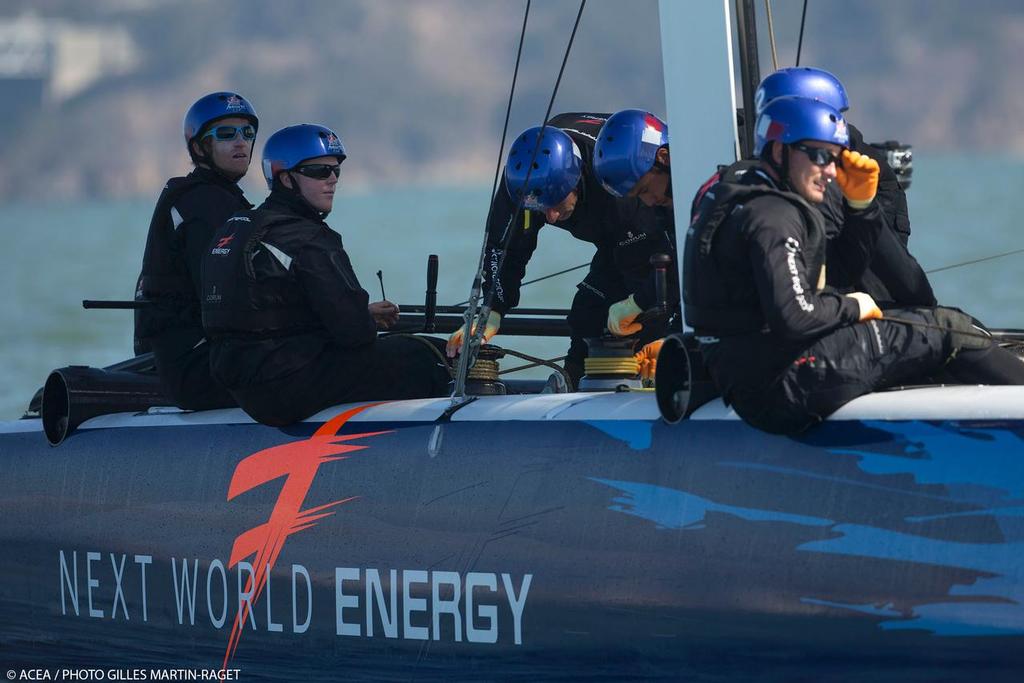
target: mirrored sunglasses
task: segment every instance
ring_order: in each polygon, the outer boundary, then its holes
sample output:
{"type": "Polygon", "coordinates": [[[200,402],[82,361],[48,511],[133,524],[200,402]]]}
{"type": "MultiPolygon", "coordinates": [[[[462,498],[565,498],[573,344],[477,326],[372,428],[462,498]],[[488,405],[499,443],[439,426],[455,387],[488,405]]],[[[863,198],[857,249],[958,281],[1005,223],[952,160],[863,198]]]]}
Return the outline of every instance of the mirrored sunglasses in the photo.
{"type": "Polygon", "coordinates": [[[806,154],[813,164],[820,167],[825,167],[834,162],[838,165],[841,165],[840,157],[831,153],[828,149],[817,147],[813,147],[800,143],[791,145],[796,149],[806,154]]]}
{"type": "Polygon", "coordinates": [[[307,164],[295,168],[294,171],[309,178],[320,180],[327,179],[332,173],[336,178],[340,177],[340,164],[307,164]]]}
{"type": "Polygon", "coordinates": [[[254,126],[248,124],[240,126],[224,125],[216,126],[205,133],[203,137],[213,137],[215,140],[224,142],[234,140],[240,134],[244,140],[249,141],[254,140],[256,136],[256,130],[254,126]]]}

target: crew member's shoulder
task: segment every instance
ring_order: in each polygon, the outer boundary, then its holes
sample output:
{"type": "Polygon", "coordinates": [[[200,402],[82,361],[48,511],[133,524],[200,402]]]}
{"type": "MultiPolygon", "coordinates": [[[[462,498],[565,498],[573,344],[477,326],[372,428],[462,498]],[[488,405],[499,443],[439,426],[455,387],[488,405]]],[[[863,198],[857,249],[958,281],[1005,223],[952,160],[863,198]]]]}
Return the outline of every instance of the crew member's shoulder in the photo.
{"type": "Polygon", "coordinates": [[[173,206],[185,220],[192,218],[217,218],[218,223],[237,211],[247,209],[251,207],[242,193],[214,183],[200,182],[193,182],[179,188],[173,202],[173,206]]]}
{"type": "Polygon", "coordinates": [[[749,234],[780,229],[790,231],[803,225],[804,219],[800,208],[791,200],[779,194],[773,193],[766,193],[752,196],[741,202],[737,211],[737,219],[741,222],[743,231],[749,234]]]}

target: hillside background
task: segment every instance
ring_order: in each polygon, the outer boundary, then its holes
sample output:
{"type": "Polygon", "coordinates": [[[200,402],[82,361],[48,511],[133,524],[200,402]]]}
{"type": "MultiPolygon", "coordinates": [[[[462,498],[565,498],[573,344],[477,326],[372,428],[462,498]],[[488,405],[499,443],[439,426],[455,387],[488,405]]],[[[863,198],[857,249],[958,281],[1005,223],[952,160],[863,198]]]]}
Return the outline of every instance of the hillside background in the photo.
{"type": "MultiPolygon", "coordinates": [[[[168,176],[180,174],[188,165],[180,135],[183,110],[200,95],[216,89],[237,89],[255,104],[264,123],[259,142],[279,126],[302,121],[322,122],[338,129],[351,155],[343,179],[350,189],[408,185],[490,185],[525,2],[466,0],[219,0],[5,0],[0,6],[0,93],[4,114],[0,134],[0,200],[154,197],[168,176]],[[31,51],[45,45],[33,68],[31,51]]],[[[855,2],[810,1],[802,62],[831,69],[845,81],[853,99],[851,118],[873,139],[898,138],[923,150],[1024,156],[1024,3],[1014,0],[859,0],[855,2]]],[[[633,105],[665,113],[656,0],[590,0],[554,110],[611,111],[633,105]]],[[[533,2],[511,133],[540,121],[578,4],[562,0],[533,2]]],[[[773,0],[780,64],[790,65],[795,57],[801,0],[773,0]]],[[[762,72],[771,70],[766,30],[761,22],[762,72]]],[[[264,192],[257,172],[244,181],[249,192],[264,192]]],[[[686,142],[675,137],[673,146],[684,150],[686,142]]]]}

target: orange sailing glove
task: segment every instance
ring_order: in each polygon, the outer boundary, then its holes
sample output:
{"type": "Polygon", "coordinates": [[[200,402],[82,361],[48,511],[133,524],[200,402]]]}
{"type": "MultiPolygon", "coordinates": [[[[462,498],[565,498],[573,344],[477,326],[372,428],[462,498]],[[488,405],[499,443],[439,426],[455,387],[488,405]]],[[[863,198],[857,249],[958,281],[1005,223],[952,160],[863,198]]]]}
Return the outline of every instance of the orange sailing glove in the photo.
{"type": "Polygon", "coordinates": [[[879,179],[880,169],[877,161],[865,155],[844,149],[841,154],[842,164],[836,168],[837,182],[851,208],[858,209],[863,209],[870,205],[876,195],[879,179]]]}
{"type": "Polygon", "coordinates": [[[656,370],[657,359],[664,340],[660,339],[649,343],[642,347],[634,356],[639,365],[639,370],[641,378],[647,380],[653,380],[655,376],[656,370]]]}
{"type": "Polygon", "coordinates": [[[859,307],[859,322],[862,322],[873,319],[883,319],[883,313],[869,294],[861,292],[854,292],[846,295],[846,296],[856,300],[859,307]]]}
{"type": "Polygon", "coordinates": [[[642,324],[635,322],[638,315],[644,311],[636,303],[634,298],[631,294],[629,297],[612,305],[609,309],[607,324],[608,329],[614,336],[627,336],[639,332],[642,328],[642,324]]]}
{"type": "MultiPolygon", "coordinates": [[[[501,320],[501,315],[491,310],[484,328],[483,337],[483,343],[487,343],[496,335],[499,329],[501,320]]],[[[461,327],[450,336],[446,346],[446,353],[449,358],[454,358],[460,353],[463,343],[463,333],[464,327],[461,327]]],[[[475,333],[476,327],[474,322],[473,330],[475,333]]]]}

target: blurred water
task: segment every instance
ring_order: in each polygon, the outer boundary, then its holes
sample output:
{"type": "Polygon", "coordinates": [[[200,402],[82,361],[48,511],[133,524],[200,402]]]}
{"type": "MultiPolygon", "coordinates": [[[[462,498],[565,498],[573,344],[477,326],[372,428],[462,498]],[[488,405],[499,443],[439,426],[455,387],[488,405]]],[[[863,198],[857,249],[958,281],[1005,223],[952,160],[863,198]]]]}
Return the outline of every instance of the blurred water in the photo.
{"type": "MultiPolygon", "coordinates": [[[[0,230],[8,260],[0,271],[0,321],[4,322],[0,334],[0,420],[18,417],[51,369],[72,364],[104,366],[132,355],[131,313],[127,311],[84,311],[81,299],[130,299],[140,266],[153,199],[131,202],[59,204],[12,204],[0,206],[0,230]]],[[[439,304],[453,304],[466,299],[479,250],[489,187],[465,189],[401,188],[353,196],[342,193],[328,222],[343,235],[362,284],[377,299],[380,293],[375,273],[382,269],[387,297],[401,304],[423,303],[427,254],[440,255],[439,304]]],[[[911,250],[926,269],[1022,247],[1017,223],[1024,207],[1024,161],[987,158],[918,156],[915,160],[914,185],[908,194],[913,228],[911,250]]],[[[1024,327],[1016,278],[1024,263],[1024,254],[936,274],[932,283],[941,302],[965,309],[994,327],[1024,327]]],[[[528,272],[528,279],[588,261],[593,249],[556,229],[546,228],[528,272]]],[[[524,288],[524,306],[568,307],[583,270],[524,288]]],[[[531,354],[552,357],[564,354],[566,340],[516,338],[511,346],[531,354]]]]}

